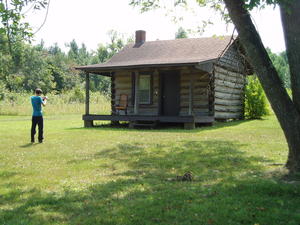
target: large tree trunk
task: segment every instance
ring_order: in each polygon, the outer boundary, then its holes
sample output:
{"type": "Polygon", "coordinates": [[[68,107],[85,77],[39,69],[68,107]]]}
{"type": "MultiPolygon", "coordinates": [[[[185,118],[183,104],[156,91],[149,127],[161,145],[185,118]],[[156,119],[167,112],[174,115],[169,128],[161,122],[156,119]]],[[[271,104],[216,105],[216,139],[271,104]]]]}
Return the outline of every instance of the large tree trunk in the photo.
{"type": "Polygon", "coordinates": [[[291,79],[291,85],[293,101],[299,113],[300,113],[300,15],[299,17],[300,11],[300,0],[292,0],[294,1],[286,2],[290,4],[285,4],[281,3],[280,6],[281,16],[285,39],[287,55],[290,67],[291,79]]]}
{"type": "MultiPolygon", "coordinates": [[[[300,0],[286,1],[287,4],[283,4],[283,1],[280,5],[281,16],[285,39],[287,55],[290,68],[291,80],[291,85],[293,102],[299,114],[300,114],[300,25],[299,27],[300,21],[300,0]]],[[[298,160],[298,165],[300,162],[299,149],[298,151],[291,149],[288,160],[287,165],[289,167],[294,167],[295,162],[293,161],[298,160]]],[[[300,145],[299,141],[294,145],[300,145]]]]}
{"type": "MultiPolygon", "coordinates": [[[[284,132],[289,148],[289,153],[288,160],[286,165],[291,173],[300,172],[300,115],[294,103],[288,95],[279,76],[270,59],[258,33],[253,24],[249,12],[245,9],[244,0],[224,0],[230,16],[238,32],[242,44],[245,49],[247,56],[257,75],[264,89],[266,94],[284,132]]],[[[299,16],[296,12],[293,16],[299,16]]]]}

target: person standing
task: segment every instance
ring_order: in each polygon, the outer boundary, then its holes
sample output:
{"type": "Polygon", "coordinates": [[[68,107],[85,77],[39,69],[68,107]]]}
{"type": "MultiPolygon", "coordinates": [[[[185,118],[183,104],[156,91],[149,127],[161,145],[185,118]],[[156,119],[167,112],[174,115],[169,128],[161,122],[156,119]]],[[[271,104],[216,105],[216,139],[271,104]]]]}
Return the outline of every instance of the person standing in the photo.
{"type": "Polygon", "coordinates": [[[47,97],[41,97],[42,93],[43,93],[41,89],[37,88],[35,91],[35,96],[31,96],[31,102],[33,109],[32,119],[31,134],[31,143],[34,143],[35,141],[34,137],[36,133],[36,127],[38,124],[38,139],[39,143],[42,143],[44,138],[43,135],[43,121],[42,106],[45,106],[47,101],[47,97]]]}

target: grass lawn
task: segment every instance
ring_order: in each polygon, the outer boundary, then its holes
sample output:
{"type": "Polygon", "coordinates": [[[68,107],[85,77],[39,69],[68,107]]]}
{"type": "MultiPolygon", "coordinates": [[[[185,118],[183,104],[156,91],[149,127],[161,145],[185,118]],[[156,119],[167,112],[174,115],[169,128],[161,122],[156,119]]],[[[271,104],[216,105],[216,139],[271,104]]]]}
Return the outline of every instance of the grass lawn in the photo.
{"type": "Polygon", "coordinates": [[[274,116],[263,120],[223,123],[219,123],[215,126],[186,131],[178,128],[155,130],[134,130],[106,127],[85,129],[80,115],[67,116],[49,116],[45,118],[45,143],[29,145],[31,117],[21,116],[0,116],[0,225],[40,225],[47,224],[92,225],[96,224],[127,225],[146,225],[151,224],[174,225],[228,225],[246,224],[251,225],[300,225],[300,186],[296,183],[283,181],[277,178],[285,171],[281,168],[287,157],[287,147],[281,130],[274,116]],[[182,182],[174,181],[177,175],[181,175],[188,171],[193,171],[194,182],[182,182]]]}

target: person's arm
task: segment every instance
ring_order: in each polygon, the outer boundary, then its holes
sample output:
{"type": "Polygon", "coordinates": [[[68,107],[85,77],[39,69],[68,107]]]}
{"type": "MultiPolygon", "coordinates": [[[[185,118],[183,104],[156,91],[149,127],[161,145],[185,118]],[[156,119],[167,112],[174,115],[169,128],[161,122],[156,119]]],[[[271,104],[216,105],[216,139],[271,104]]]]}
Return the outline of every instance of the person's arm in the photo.
{"type": "Polygon", "coordinates": [[[46,99],[45,99],[42,101],[42,104],[45,108],[47,101],[46,99]]]}
{"type": "Polygon", "coordinates": [[[47,97],[42,97],[41,105],[42,104],[45,108],[47,101],[47,97]]]}

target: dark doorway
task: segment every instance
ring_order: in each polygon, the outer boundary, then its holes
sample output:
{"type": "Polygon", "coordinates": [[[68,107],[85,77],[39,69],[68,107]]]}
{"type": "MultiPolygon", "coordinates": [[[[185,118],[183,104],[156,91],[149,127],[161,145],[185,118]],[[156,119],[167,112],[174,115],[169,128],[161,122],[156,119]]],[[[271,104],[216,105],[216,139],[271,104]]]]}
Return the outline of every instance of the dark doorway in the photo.
{"type": "Polygon", "coordinates": [[[179,71],[163,71],[165,72],[160,72],[161,90],[161,115],[170,116],[177,116],[179,115],[180,107],[180,75],[179,71]]]}

